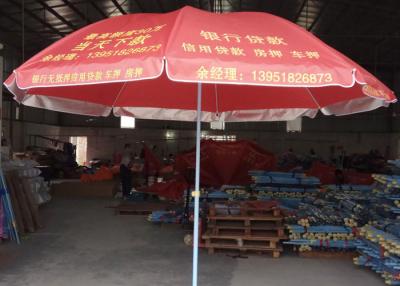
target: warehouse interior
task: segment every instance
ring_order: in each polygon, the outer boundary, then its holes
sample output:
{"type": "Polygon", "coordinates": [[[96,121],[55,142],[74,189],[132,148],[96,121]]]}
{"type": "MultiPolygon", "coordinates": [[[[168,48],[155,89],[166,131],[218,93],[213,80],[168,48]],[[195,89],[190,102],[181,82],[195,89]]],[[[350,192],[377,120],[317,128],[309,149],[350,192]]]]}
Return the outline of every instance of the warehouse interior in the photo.
{"type": "MultiPolygon", "coordinates": [[[[3,85],[1,115],[3,176],[2,183],[0,218],[4,224],[0,232],[0,285],[14,286],[61,285],[188,285],[192,282],[192,216],[190,204],[193,189],[192,174],[178,173],[177,162],[192,170],[196,137],[196,122],[168,120],[135,119],[133,127],[121,128],[121,118],[112,114],[106,117],[73,114],[32,107],[18,103],[9,89],[3,85]],[[133,164],[143,165],[133,176],[134,192],[122,198],[119,169],[127,143],[133,164]],[[27,226],[18,191],[26,185],[17,181],[21,173],[33,180],[40,202],[28,202],[32,224],[27,226]],[[6,235],[8,215],[5,196],[8,191],[21,208],[17,243],[12,235],[6,235]],[[68,159],[58,160],[61,152],[66,145],[73,147],[74,163],[67,166],[68,159]]],[[[213,212],[234,211],[253,199],[260,187],[268,198],[257,211],[282,217],[281,252],[277,255],[257,250],[253,253],[243,249],[243,239],[234,238],[240,252],[216,251],[208,246],[206,225],[202,225],[199,256],[199,285],[290,285],[296,283],[303,285],[400,285],[400,224],[397,215],[400,193],[400,111],[398,102],[375,110],[342,116],[326,116],[319,112],[315,118],[302,117],[294,122],[283,121],[257,122],[224,122],[223,127],[205,122],[201,124],[202,156],[216,177],[211,186],[202,185],[203,196],[201,223],[211,224],[213,212]],[[252,182],[245,185],[236,182],[234,170],[229,181],[215,174],[235,163],[240,169],[254,152],[274,162],[274,166],[245,170],[252,182]],[[345,228],[348,233],[327,229],[325,238],[316,233],[306,236],[307,228],[318,227],[319,223],[312,223],[310,217],[321,223],[323,216],[345,218],[342,224],[329,217],[321,225],[345,228]],[[229,153],[218,165],[212,159],[224,146],[240,146],[239,157],[230,162],[229,153]],[[305,227],[300,240],[307,239],[316,245],[288,243],[299,239],[299,235],[291,225],[305,227]],[[381,243],[378,257],[371,254],[375,249],[372,242],[381,243]],[[212,201],[211,191],[218,191],[218,200],[212,201]],[[286,178],[296,178],[296,186],[286,182],[286,178]],[[296,207],[281,202],[296,199],[296,207]],[[343,240],[344,247],[331,246],[343,240]],[[333,211],[335,203],[342,209],[333,211]],[[273,179],[282,180],[280,187],[273,179]],[[300,194],[291,194],[300,188],[300,194]]],[[[168,13],[189,6],[213,13],[262,12],[281,17],[303,28],[368,71],[397,95],[400,91],[400,3],[395,0],[283,0],[279,1],[241,0],[1,0],[0,5],[0,57],[3,63],[1,84],[22,64],[47,47],[86,26],[108,18],[140,13],[168,13]]],[[[17,217],[16,202],[9,202],[17,217]]]]}

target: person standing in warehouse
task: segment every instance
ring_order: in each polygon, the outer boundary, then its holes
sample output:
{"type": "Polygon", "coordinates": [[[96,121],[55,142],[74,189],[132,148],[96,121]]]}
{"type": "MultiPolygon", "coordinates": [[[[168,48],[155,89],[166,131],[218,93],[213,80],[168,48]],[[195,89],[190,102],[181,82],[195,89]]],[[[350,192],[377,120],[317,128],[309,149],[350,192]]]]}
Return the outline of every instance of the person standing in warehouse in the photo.
{"type": "Polygon", "coordinates": [[[132,187],[132,173],[131,169],[132,161],[132,149],[130,144],[125,144],[121,162],[120,167],[120,178],[122,187],[122,191],[123,199],[127,199],[129,197],[132,187]]]}

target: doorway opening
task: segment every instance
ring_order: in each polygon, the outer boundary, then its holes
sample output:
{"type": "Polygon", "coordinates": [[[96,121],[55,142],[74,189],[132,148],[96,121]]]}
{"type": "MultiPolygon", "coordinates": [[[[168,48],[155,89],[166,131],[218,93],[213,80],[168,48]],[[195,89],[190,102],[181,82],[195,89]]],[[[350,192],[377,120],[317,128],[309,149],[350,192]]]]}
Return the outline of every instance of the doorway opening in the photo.
{"type": "Polygon", "coordinates": [[[70,143],[71,143],[76,146],[76,160],[79,165],[86,165],[87,163],[87,137],[85,136],[71,136],[70,139],[70,143]]]}

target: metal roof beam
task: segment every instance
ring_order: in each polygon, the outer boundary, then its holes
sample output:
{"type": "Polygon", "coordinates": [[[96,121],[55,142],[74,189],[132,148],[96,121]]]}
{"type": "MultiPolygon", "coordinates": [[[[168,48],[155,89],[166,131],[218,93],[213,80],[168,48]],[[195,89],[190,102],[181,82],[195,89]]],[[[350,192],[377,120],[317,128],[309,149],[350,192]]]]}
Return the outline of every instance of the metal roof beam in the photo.
{"type": "Polygon", "coordinates": [[[32,18],[39,22],[48,28],[56,34],[62,37],[66,36],[65,35],[65,33],[61,32],[57,29],[52,26],[48,23],[32,12],[25,7],[22,7],[22,4],[19,2],[15,0],[6,0],[10,3],[22,10],[28,15],[32,18]]]}
{"type": "Polygon", "coordinates": [[[120,12],[120,13],[124,15],[127,14],[127,13],[118,2],[117,0],[111,0],[112,2],[120,12]]]}
{"type": "Polygon", "coordinates": [[[295,21],[295,24],[298,20],[308,0],[303,0],[303,1],[300,6],[293,20],[294,23],[295,21]]]}
{"type": "Polygon", "coordinates": [[[45,1],[41,0],[35,0],[39,3],[49,12],[52,14],[63,23],[73,30],[74,30],[78,29],[69,21],[68,21],[63,17],[55,10],[46,3],[45,1]]]}
{"type": "Polygon", "coordinates": [[[308,28],[308,31],[312,31],[314,27],[318,22],[320,19],[322,15],[331,2],[331,0],[326,0],[328,1],[325,1],[318,14],[314,20],[308,28]]]}
{"type": "Polygon", "coordinates": [[[103,18],[108,18],[108,15],[101,9],[97,5],[93,0],[88,1],[90,2],[90,3],[97,12],[102,15],[103,18]]]}
{"type": "MultiPolygon", "coordinates": [[[[240,11],[240,6],[239,7],[230,0],[226,0],[227,3],[231,6],[232,10],[236,11],[240,11]]],[[[222,4],[221,1],[220,3],[222,4]]],[[[242,4],[238,4],[240,5],[242,4]]]]}
{"type": "Polygon", "coordinates": [[[81,18],[88,23],[89,23],[93,22],[88,18],[78,9],[69,1],[67,0],[62,0],[62,2],[66,5],[76,14],[81,18]]]}

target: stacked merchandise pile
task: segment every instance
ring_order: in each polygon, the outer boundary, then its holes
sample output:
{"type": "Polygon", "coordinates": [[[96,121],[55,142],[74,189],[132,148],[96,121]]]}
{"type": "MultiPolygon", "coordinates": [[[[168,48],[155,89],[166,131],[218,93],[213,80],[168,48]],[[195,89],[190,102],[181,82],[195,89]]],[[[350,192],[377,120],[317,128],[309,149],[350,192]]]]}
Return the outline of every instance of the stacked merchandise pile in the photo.
{"type": "Polygon", "coordinates": [[[355,248],[355,241],[357,233],[357,226],[365,224],[370,216],[369,211],[369,207],[374,199],[371,199],[372,188],[368,186],[349,185],[335,186],[327,186],[327,190],[318,194],[314,200],[307,199],[300,203],[298,208],[291,217],[287,217],[288,228],[290,241],[284,243],[297,246],[300,252],[315,250],[351,250],[355,248]]]}
{"type": "Polygon", "coordinates": [[[360,233],[360,237],[357,242],[357,246],[360,256],[354,259],[355,264],[369,267],[376,272],[380,274],[384,278],[386,283],[390,285],[400,285],[400,223],[397,218],[400,212],[400,176],[374,175],[375,183],[373,191],[375,195],[374,205],[370,207],[370,219],[369,224],[361,228],[360,233]]]}
{"type": "Polygon", "coordinates": [[[298,250],[301,252],[305,251],[330,249],[341,250],[346,250],[354,248],[355,232],[353,228],[345,225],[345,218],[342,213],[338,210],[337,205],[328,201],[320,199],[317,199],[310,203],[301,203],[295,215],[287,219],[289,234],[289,241],[284,244],[299,246],[298,250]]]}
{"type": "Polygon", "coordinates": [[[388,160],[387,162],[389,165],[390,170],[392,174],[399,175],[400,175],[400,159],[395,159],[397,160],[388,160]]]}
{"type": "Polygon", "coordinates": [[[220,193],[219,194],[224,193],[227,195],[228,199],[234,201],[243,200],[247,200],[251,198],[251,194],[247,188],[243,186],[237,185],[224,185],[216,192],[217,191],[210,192],[210,190],[207,191],[207,196],[208,200],[215,200],[220,198],[222,197],[218,197],[218,191],[220,193]]]}
{"type": "Polygon", "coordinates": [[[373,175],[373,178],[376,180],[373,191],[380,200],[379,205],[379,208],[377,204],[377,212],[381,215],[385,217],[395,219],[400,213],[400,176],[377,175],[373,175]]]}
{"type": "MultiPolygon", "coordinates": [[[[292,206],[297,207],[303,198],[314,197],[319,190],[318,187],[320,183],[318,179],[314,177],[307,177],[302,173],[288,173],[278,172],[252,171],[248,173],[253,177],[254,184],[250,187],[238,185],[222,185],[219,189],[211,188],[201,190],[201,195],[200,200],[204,203],[202,209],[206,209],[206,202],[209,203],[221,201],[235,201],[258,200],[263,201],[278,200],[282,208],[285,208],[285,214],[292,206]]],[[[185,220],[185,216],[189,218],[193,206],[191,202],[186,200],[185,205],[188,205],[188,207],[183,206],[181,210],[175,211],[160,211],[154,212],[148,218],[149,221],[154,222],[180,223],[185,220]],[[190,214],[182,214],[182,209],[183,211],[190,214]]]]}
{"type": "MultiPolygon", "coordinates": [[[[200,213],[206,213],[208,210],[208,203],[230,201],[241,201],[249,199],[251,195],[246,188],[242,186],[230,185],[222,185],[220,189],[213,188],[201,189],[200,202],[201,200],[200,209],[200,213]]],[[[166,211],[162,210],[155,211],[148,216],[148,221],[155,223],[174,223],[178,224],[187,222],[191,219],[193,212],[194,206],[193,199],[191,196],[192,189],[187,189],[184,193],[184,203],[181,207],[177,207],[173,210],[166,211]]]]}
{"type": "MultiPolygon", "coordinates": [[[[285,173],[279,172],[251,171],[250,174],[253,178],[255,183],[251,186],[229,185],[224,185],[219,188],[207,188],[201,190],[201,211],[206,215],[208,203],[223,202],[227,201],[234,202],[252,200],[265,201],[269,201],[273,200],[278,201],[286,216],[289,213],[291,208],[295,207],[297,208],[302,199],[315,196],[319,190],[317,187],[320,183],[317,178],[307,177],[301,173],[285,173]]],[[[155,211],[148,216],[148,220],[155,223],[179,223],[186,222],[190,219],[193,209],[193,205],[190,194],[191,190],[187,190],[184,195],[185,204],[180,208],[170,211],[155,211]]]]}
{"type": "Polygon", "coordinates": [[[278,172],[256,171],[250,171],[249,174],[252,178],[254,183],[251,187],[252,191],[259,200],[272,200],[270,199],[278,200],[283,207],[289,208],[297,208],[300,202],[305,199],[312,198],[319,192],[319,188],[320,182],[318,178],[312,177],[308,177],[303,173],[288,173],[278,172]]]}
{"type": "Polygon", "coordinates": [[[343,219],[345,225],[353,228],[364,225],[370,221],[374,216],[373,207],[376,203],[376,198],[373,194],[373,190],[372,186],[364,185],[342,185],[338,186],[334,185],[324,186],[328,190],[324,195],[325,199],[335,204],[343,219]]]}
{"type": "Polygon", "coordinates": [[[369,267],[374,271],[380,274],[385,279],[385,283],[391,285],[400,285],[400,241],[399,237],[388,232],[380,230],[374,227],[366,225],[360,231],[360,237],[357,243],[357,248],[360,253],[359,257],[354,258],[354,264],[369,267]]]}
{"type": "Polygon", "coordinates": [[[260,253],[272,253],[274,258],[279,257],[282,250],[280,241],[286,238],[284,234],[283,217],[281,214],[276,202],[267,202],[246,201],[238,203],[233,202],[215,203],[210,205],[208,217],[207,231],[202,237],[205,241],[205,246],[211,254],[217,249],[226,249],[242,251],[254,251],[260,253]]]}
{"type": "MultiPolygon", "coordinates": [[[[152,212],[147,218],[148,221],[153,223],[182,224],[188,223],[191,219],[193,215],[194,207],[194,203],[191,194],[193,190],[188,187],[184,192],[183,199],[182,197],[183,203],[181,204],[177,204],[167,210],[157,210],[152,212]]],[[[202,214],[206,208],[206,203],[204,202],[204,198],[206,195],[205,189],[201,189],[201,196],[202,200],[200,204],[200,213],[202,214]]]]}
{"type": "Polygon", "coordinates": [[[21,185],[28,190],[32,194],[33,198],[35,204],[40,205],[44,204],[50,201],[51,197],[49,193],[49,188],[48,184],[44,180],[44,178],[40,176],[41,172],[37,167],[38,163],[34,161],[30,160],[14,160],[12,161],[8,161],[3,163],[3,169],[6,176],[10,174],[14,175],[20,179],[21,185]]]}
{"type": "Polygon", "coordinates": [[[290,241],[284,243],[299,246],[299,251],[302,252],[306,251],[310,251],[314,249],[354,249],[355,245],[355,237],[353,233],[351,228],[342,226],[323,225],[319,226],[313,226],[289,225],[290,237],[289,235],[290,241]]]}

